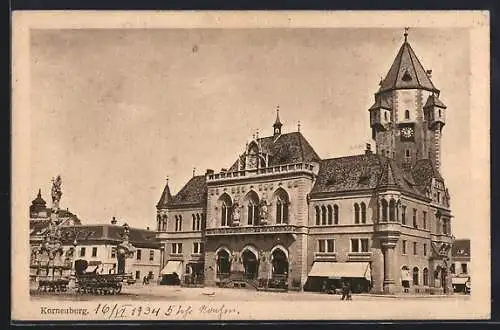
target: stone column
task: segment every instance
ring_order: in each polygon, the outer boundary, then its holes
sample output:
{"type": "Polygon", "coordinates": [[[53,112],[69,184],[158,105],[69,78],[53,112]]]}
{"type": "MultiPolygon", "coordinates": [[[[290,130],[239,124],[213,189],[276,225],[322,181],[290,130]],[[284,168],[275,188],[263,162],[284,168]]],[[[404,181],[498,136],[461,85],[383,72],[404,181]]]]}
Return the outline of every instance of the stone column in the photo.
{"type": "Polygon", "coordinates": [[[384,245],[383,247],[384,255],[384,276],[383,287],[384,293],[392,293],[393,291],[393,287],[395,283],[392,271],[393,256],[394,248],[393,246],[384,245]]]}
{"type": "Polygon", "coordinates": [[[393,237],[389,236],[383,238],[381,243],[383,252],[384,262],[384,274],[383,289],[384,293],[395,293],[396,289],[395,287],[395,283],[393,271],[395,259],[394,261],[394,251],[398,238],[399,237],[393,237]]]}

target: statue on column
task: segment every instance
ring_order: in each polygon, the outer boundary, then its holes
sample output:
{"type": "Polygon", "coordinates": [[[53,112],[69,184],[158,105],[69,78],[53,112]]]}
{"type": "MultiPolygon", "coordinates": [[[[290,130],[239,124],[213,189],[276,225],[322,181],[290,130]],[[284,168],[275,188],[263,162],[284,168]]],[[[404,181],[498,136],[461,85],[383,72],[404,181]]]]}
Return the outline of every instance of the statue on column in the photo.
{"type": "Polygon", "coordinates": [[[59,174],[56,178],[52,180],[52,188],[51,193],[52,197],[53,209],[58,211],[59,207],[59,203],[62,195],[62,191],[61,186],[62,184],[62,180],[60,175],[59,174]]]}

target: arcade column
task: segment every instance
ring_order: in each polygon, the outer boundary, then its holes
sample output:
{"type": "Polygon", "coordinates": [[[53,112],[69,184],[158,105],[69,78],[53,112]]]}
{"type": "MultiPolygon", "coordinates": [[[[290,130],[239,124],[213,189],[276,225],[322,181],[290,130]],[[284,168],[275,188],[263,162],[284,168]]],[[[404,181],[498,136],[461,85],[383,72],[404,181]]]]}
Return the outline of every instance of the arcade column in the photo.
{"type": "Polygon", "coordinates": [[[381,246],[383,251],[384,267],[384,272],[383,289],[384,293],[389,294],[397,292],[393,270],[394,270],[394,265],[396,261],[394,256],[396,244],[399,237],[395,235],[389,235],[381,238],[381,246]]]}

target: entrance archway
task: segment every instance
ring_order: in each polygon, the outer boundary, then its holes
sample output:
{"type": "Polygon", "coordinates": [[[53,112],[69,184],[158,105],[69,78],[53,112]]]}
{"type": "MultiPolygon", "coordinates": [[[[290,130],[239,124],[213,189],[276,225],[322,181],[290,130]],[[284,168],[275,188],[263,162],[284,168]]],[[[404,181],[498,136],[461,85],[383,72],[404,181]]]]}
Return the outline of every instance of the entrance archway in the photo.
{"type": "Polygon", "coordinates": [[[225,249],[220,249],[217,253],[217,274],[220,275],[229,275],[230,271],[230,264],[231,264],[229,252],[225,249]]]}
{"type": "Polygon", "coordinates": [[[245,249],[242,254],[242,259],[245,273],[245,277],[248,279],[256,279],[258,274],[258,262],[257,255],[249,249],[245,249]]]}
{"type": "Polygon", "coordinates": [[[289,264],[287,256],[283,250],[278,248],[273,251],[271,255],[272,269],[272,276],[275,277],[276,275],[281,276],[288,276],[289,264]]]}

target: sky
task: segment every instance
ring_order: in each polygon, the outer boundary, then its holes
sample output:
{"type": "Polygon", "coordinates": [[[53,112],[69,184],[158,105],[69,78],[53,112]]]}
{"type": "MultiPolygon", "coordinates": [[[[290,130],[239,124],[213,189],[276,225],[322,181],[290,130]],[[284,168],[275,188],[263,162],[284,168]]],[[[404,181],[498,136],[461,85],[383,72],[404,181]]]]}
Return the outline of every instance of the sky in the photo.
{"type": "MultiPolygon", "coordinates": [[[[156,205],[168,178],[172,193],[176,193],[194,173],[203,175],[207,169],[229,168],[258,128],[260,137],[271,135],[278,104],[284,132],[297,131],[299,120],[302,133],[323,159],[362,153],[366,143],[372,143],[368,109],[373,103],[380,79],[386,75],[404,39],[402,29],[339,28],[323,29],[115,29],[33,30],[30,35],[31,77],[31,186],[34,199],[39,187],[45,200],[50,203],[51,178],[60,174],[63,182],[61,206],[77,214],[84,223],[109,223],[112,217],[136,227],[155,227],[156,205]]],[[[442,173],[450,191],[454,234],[457,238],[468,237],[468,219],[473,216],[467,206],[467,186],[471,185],[469,107],[470,50],[469,35],[465,29],[414,29],[410,30],[408,40],[425,69],[433,69],[432,81],[441,92],[440,98],[447,106],[447,120],[442,139],[442,173]]]]}

